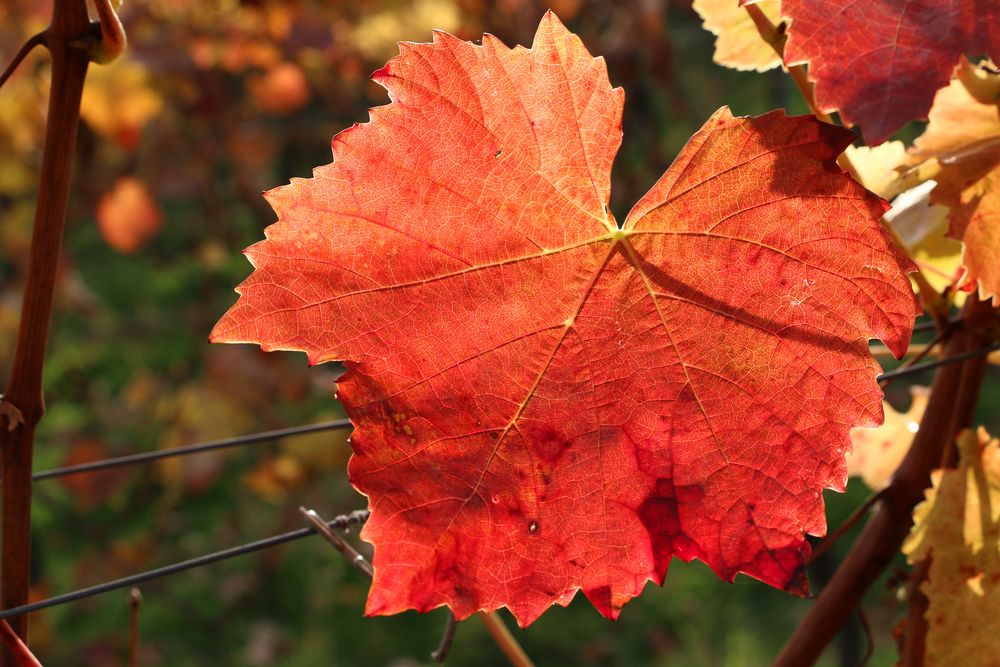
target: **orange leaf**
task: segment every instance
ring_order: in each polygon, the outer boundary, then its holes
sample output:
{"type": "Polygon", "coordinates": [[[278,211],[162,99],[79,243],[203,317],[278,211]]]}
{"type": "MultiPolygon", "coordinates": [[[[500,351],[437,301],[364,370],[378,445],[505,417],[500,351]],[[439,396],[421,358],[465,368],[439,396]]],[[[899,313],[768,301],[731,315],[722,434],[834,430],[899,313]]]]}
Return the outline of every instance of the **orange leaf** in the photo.
{"type": "Polygon", "coordinates": [[[261,109],[272,114],[283,115],[291,113],[299,109],[308,102],[310,94],[305,74],[299,66],[293,63],[285,62],[276,65],[268,70],[265,74],[252,77],[248,80],[249,91],[256,105],[261,109]]]}
{"type": "Polygon", "coordinates": [[[123,177],[116,181],[111,191],[102,196],[98,204],[96,217],[101,234],[109,246],[122,253],[130,254],[136,252],[153,236],[159,231],[163,220],[162,212],[143,183],[132,177],[123,177]]]}
{"type": "Polygon", "coordinates": [[[523,626],[580,590],[610,618],[650,580],[662,582],[671,558],[701,559],[727,580],[742,572],[795,593],[804,594],[805,533],[824,533],[823,488],[843,488],[850,426],[879,424],[882,404],[866,339],[879,336],[898,355],[905,351],[917,306],[904,272],[910,267],[878,223],[887,205],[844,174],[834,161],[854,135],[816,120],[774,112],[755,118],[735,118],[723,107],[689,142],[673,165],[618,227],[608,208],[611,166],[621,140],[622,90],[610,87],[605,66],[549,12],[541,22],[531,49],[509,48],[488,34],[478,46],[437,31],[432,44],[400,44],[401,54],[373,75],[394,101],[333,140],[334,162],[267,194],[280,219],[247,254],[257,270],[238,288],[241,298],[214,328],[214,342],[256,342],[266,349],[303,350],[312,363],[346,359],[338,395],[356,425],[348,474],[373,511],[362,535],[376,546],[368,615],[449,605],[459,618],[507,605],[523,626]]]}

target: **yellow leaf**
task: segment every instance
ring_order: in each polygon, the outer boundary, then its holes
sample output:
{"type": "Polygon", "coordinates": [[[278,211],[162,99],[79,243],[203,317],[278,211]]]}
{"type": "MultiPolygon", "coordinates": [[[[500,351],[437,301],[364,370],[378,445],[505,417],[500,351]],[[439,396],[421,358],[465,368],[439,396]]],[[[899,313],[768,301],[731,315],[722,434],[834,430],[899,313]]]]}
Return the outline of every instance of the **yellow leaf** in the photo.
{"type": "MultiPolygon", "coordinates": [[[[961,282],[977,279],[981,298],[995,297],[1000,291],[1000,105],[979,102],[960,81],[956,79],[937,93],[926,130],[914,143],[913,156],[936,161],[940,170],[935,176],[938,185],[931,195],[931,203],[948,206],[951,210],[948,236],[963,242],[962,264],[967,271],[961,282]]],[[[993,82],[1000,86],[1000,74],[982,75],[994,78],[993,82]]]]}
{"type": "MultiPolygon", "coordinates": [[[[718,64],[739,70],[765,71],[780,64],[781,60],[773,48],[761,38],[753,22],[744,8],[739,6],[737,0],[694,0],[692,6],[702,19],[704,27],[717,36],[713,60],[718,64]]],[[[760,0],[756,4],[771,21],[777,25],[780,21],[780,4],[778,0],[760,0]]]]}
{"type": "Polygon", "coordinates": [[[874,429],[862,428],[853,429],[851,433],[853,449],[847,458],[848,475],[862,478],[865,484],[874,490],[879,490],[887,486],[892,475],[911,446],[914,436],[918,429],[928,400],[928,391],[926,387],[911,387],[912,403],[909,410],[904,413],[897,412],[889,403],[884,402],[885,419],[882,425],[874,429]]]}
{"type": "MultiPolygon", "coordinates": [[[[931,203],[931,198],[938,183],[933,180],[928,180],[900,194],[893,200],[891,210],[885,214],[884,220],[894,228],[913,258],[921,267],[925,276],[932,286],[939,291],[952,284],[958,276],[961,263],[962,243],[947,236],[949,228],[948,220],[949,208],[931,203]]],[[[964,303],[964,293],[960,292],[955,295],[956,304],[964,303]]]]}
{"type": "Polygon", "coordinates": [[[913,185],[901,179],[899,170],[912,162],[902,141],[888,141],[873,147],[863,146],[859,147],[849,146],[844,152],[855,167],[862,184],[868,189],[886,199],[891,199],[913,185]]]}
{"type": "Polygon", "coordinates": [[[435,29],[451,32],[459,27],[461,18],[458,7],[450,0],[416,0],[415,2],[398,4],[362,19],[351,32],[351,39],[356,49],[367,58],[378,61],[383,61],[395,55],[397,50],[397,43],[414,34],[425,34],[435,29]]]}
{"type": "Polygon", "coordinates": [[[106,66],[92,68],[88,75],[81,102],[81,116],[97,132],[107,137],[114,139],[127,148],[134,148],[138,143],[141,132],[147,123],[159,114],[163,107],[163,100],[150,84],[149,76],[144,66],[126,58],[121,58],[106,66]]]}
{"type": "Polygon", "coordinates": [[[929,667],[947,667],[958,665],[977,667],[1000,667],[1000,443],[981,428],[977,434],[966,430],[959,436],[960,464],[958,469],[936,470],[932,476],[933,487],[926,492],[926,499],[914,510],[914,526],[902,548],[911,565],[931,557],[929,573],[921,589],[929,599],[925,665],[929,667]]]}

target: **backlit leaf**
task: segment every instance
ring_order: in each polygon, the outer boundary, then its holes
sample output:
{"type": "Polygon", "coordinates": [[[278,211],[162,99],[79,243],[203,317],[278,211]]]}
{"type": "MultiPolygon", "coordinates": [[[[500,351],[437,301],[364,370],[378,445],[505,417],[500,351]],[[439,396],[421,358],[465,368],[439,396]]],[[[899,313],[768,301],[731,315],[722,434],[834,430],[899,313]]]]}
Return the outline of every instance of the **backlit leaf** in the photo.
{"type": "Polygon", "coordinates": [[[926,387],[911,387],[912,401],[910,409],[903,413],[898,412],[888,403],[884,402],[885,422],[876,429],[859,428],[852,431],[852,440],[853,448],[847,459],[848,475],[861,477],[866,485],[873,490],[879,490],[888,485],[891,477],[909,450],[927,404],[929,392],[926,387]]]}
{"type": "MultiPolygon", "coordinates": [[[[983,104],[975,99],[957,79],[937,94],[926,131],[914,143],[913,155],[923,158],[935,158],[941,169],[935,177],[938,185],[931,194],[931,203],[946,205],[951,209],[948,236],[963,242],[962,262],[970,279],[978,280],[980,295],[984,298],[1000,294],[1000,104],[983,104]]],[[[1000,75],[992,75],[999,81],[1000,75]]]]}
{"type": "Polygon", "coordinates": [[[816,101],[825,112],[839,111],[846,121],[860,125],[866,142],[871,145],[879,144],[908,121],[926,117],[937,89],[947,84],[962,54],[985,55],[1000,61],[1000,3],[978,0],[868,0],[851,2],[844,0],[782,0],[781,14],[791,19],[785,53],[787,64],[808,62],[810,79],[816,82],[816,101]]]}
{"type": "MultiPolygon", "coordinates": [[[[717,36],[713,60],[722,65],[740,70],[765,71],[781,64],[781,59],[773,48],[763,40],[746,10],[740,6],[737,0],[694,0],[692,6],[701,17],[705,28],[717,36]]],[[[755,4],[775,23],[780,22],[780,4],[778,0],[760,0],[755,4]]]]}
{"type": "Polygon", "coordinates": [[[776,113],[736,119],[723,107],[692,138],[674,163],[618,227],[608,209],[611,165],[621,139],[622,90],[611,88],[605,67],[550,12],[541,22],[531,49],[507,47],[488,34],[479,47],[439,31],[431,44],[400,44],[401,54],[373,75],[394,102],[371,111],[371,120],[334,137],[334,162],[267,194],[280,219],[247,254],[257,270],[238,288],[241,298],[216,326],[211,339],[306,352],[311,363],[346,359],[338,395],[355,424],[349,478],[368,498],[372,514],[361,535],[376,546],[367,614],[450,606],[459,618],[507,605],[523,626],[554,604],[567,604],[580,589],[609,618],[650,581],[662,582],[671,558],[701,559],[727,580],[742,572],[795,593],[804,594],[805,533],[824,534],[823,488],[843,489],[851,426],[880,424],[883,408],[866,339],[878,336],[899,356],[906,348],[917,306],[904,273],[910,266],[879,225],[887,205],[846,176],[834,162],[853,134],[813,119],[776,113]]]}
{"type": "Polygon", "coordinates": [[[959,437],[960,465],[958,469],[936,470],[932,476],[933,487],[926,492],[926,500],[914,510],[914,526],[902,549],[911,565],[930,557],[930,568],[922,589],[929,600],[925,664],[929,667],[950,667],[956,665],[973,665],[977,667],[995,667],[1000,664],[1000,443],[980,428],[978,434],[966,430],[959,437]]]}

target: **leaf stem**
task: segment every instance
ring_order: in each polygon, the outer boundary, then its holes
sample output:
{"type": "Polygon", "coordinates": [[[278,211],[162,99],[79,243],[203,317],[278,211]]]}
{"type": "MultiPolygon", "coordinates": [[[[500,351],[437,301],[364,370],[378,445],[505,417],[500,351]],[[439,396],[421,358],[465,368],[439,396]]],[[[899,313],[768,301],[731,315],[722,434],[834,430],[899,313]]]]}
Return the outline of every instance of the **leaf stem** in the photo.
{"type": "Polygon", "coordinates": [[[533,663],[499,616],[496,612],[480,612],[479,615],[495,642],[503,652],[513,667],[535,667],[533,663]]]}
{"type": "Polygon", "coordinates": [[[436,662],[440,664],[444,663],[452,645],[457,627],[457,622],[453,613],[449,609],[448,611],[445,628],[439,645],[431,654],[431,658],[436,662]]]}

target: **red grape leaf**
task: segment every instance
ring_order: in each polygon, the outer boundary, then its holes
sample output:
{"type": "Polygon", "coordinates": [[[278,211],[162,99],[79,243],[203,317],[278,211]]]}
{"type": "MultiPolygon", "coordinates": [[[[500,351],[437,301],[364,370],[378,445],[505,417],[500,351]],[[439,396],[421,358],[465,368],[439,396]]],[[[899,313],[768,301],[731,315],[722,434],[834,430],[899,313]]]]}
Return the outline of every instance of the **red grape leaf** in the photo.
{"type": "Polygon", "coordinates": [[[871,146],[881,143],[909,120],[926,118],[936,90],[946,85],[962,54],[986,55],[1000,63],[1000,4],[992,0],[868,0],[851,2],[826,0],[782,0],[782,15],[791,19],[785,53],[786,62],[790,64],[809,62],[809,77],[816,83],[815,95],[818,106],[827,113],[838,109],[845,121],[860,125],[866,142],[871,146]]]}
{"type": "Polygon", "coordinates": [[[886,204],[844,175],[834,162],[853,134],[807,117],[734,118],[725,107],[713,116],[619,228],[607,209],[611,165],[621,140],[622,90],[610,87],[605,66],[550,13],[543,18],[531,49],[507,47],[488,34],[480,47],[439,32],[431,44],[401,44],[401,54],[372,76],[389,91],[392,104],[370,110],[371,121],[339,134],[333,141],[334,162],[267,194],[280,219],[247,254],[257,270],[237,289],[242,296],[212,332],[213,341],[258,343],[266,349],[305,350],[311,363],[346,359],[338,395],[356,425],[349,478],[369,499],[372,515],[361,536],[375,545],[375,574],[366,613],[383,614],[448,605],[459,618],[506,605],[524,626],[553,604],[567,604],[579,589],[610,618],[651,579],[662,583],[670,558],[701,559],[730,581],[739,571],[800,594],[807,590],[801,564],[809,548],[802,534],[825,532],[821,490],[844,487],[850,426],[879,424],[883,409],[865,339],[877,335],[898,355],[907,346],[916,304],[903,271],[910,267],[878,224],[886,204]]]}

